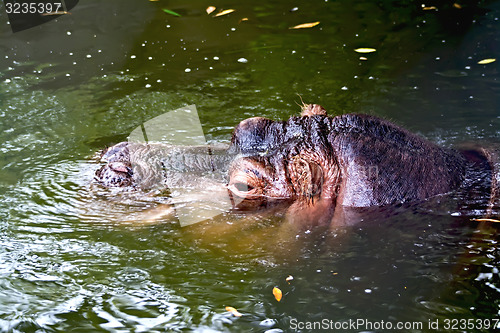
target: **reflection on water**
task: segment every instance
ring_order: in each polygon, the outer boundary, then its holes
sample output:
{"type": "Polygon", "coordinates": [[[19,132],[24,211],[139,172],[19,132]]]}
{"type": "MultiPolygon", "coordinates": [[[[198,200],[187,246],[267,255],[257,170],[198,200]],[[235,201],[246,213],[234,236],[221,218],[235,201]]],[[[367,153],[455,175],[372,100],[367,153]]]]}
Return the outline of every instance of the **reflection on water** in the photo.
{"type": "MultiPolygon", "coordinates": [[[[237,11],[225,17],[213,18],[205,14],[206,3],[199,1],[162,3],[123,1],[81,1],[70,15],[12,36],[4,13],[0,13],[0,265],[0,331],[204,331],[289,331],[291,321],[367,319],[373,321],[421,321],[425,325],[431,320],[453,318],[498,319],[500,282],[497,225],[469,221],[480,214],[472,203],[468,215],[457,214],[457,198],[450,194],[419,205],[372,210],[358,225],[335,228],[301,228],[287,223],[283,208],[252,213],[226,212],[215,218],[182,229],[172,208],[173,198],[155,193],[112,191],[91,184],[98,165],[94,157],[97,151],[126,139],[131,130],[164,112],[195,103],[208,143],[228,142],[232,128],[239,120],[257,115],[281,120],[299,112],[297,92],[305,101],[322,104],[330,113],[367,112],[386,117],[445,146],[470,141],[500,142],[498,103],[499,62],[478,66],[478,60],[495,57],[498,52],[499,2],[468,2],[460,9],[438,1],[439,11],[425,11],[414,2],[319,1],[293,6],[287,1],[226,4],[237,11]],[[361,61],[353,50],[358,47],[374,47],[378,51],[361,61]],[[455,30],[453,23],[462,13],[472,13],[470,24],[455,30]],[[321,24],[312,29],[290,30],[288,26],[321,20],[321,24]],[[281,303],[274,300],[272,288],[279,287],[284,295],[281,303]],[[161,10],[162,5],[184,16],[172,17],[161,10]],[[224,308],[233,306],[244,316],[236,318],[224,308]]],[[[196,209],[190,200],[181,202],[189,209],[196,209]]]]}

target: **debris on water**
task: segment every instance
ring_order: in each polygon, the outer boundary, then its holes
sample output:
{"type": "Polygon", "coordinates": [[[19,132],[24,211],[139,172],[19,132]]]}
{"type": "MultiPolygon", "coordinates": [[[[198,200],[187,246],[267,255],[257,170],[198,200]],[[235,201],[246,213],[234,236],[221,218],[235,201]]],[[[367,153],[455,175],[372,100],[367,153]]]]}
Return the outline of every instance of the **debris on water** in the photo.
{"type": "Polygon", "coordinates": [[[471,219],[472,221],[481,222],[489,222],[500,223],[500,220],[488,218],[475,218],[471,219]]]}
{"type": "Polygon", "coordinates": [[[235,11],[234,9],[226,9],[228,10],[224,10],[216,14],[214,17],[217,17],[229,14],[235,11]]]}
{"type": "Polygon", "coordinates": [[[278,302],[280,302],[282,298],[282,292],[279,288],[275,287],[273,289],[273,294],[275,298],[278,302]]]}
{"type": "Polygon", "coordinates": [[[226,306],[225,310],[229,312],[236,317],[241,317],[242,315],[242,314],[238,312],[235,308],[230,306],[226,306]]]}
{"type": "Polygon", "coordinates": [[[291,281],[294,279],[292,275],[290,275],[284,280],[290,284],[290,280],[291,281]]]}
{"type": "Polygon", "coordinates": [[[376,52],[376,49],[374,48],[358,48],[354,50],[355,52],[362,53],[371,53],[376,52]]]}
{"type": "Polygon", "coordinates": [[[311,28],[320,24],[320,21],[315,21],[317,22],[306,23],[297,25],[289,28],[290,29],[296,29],[311,28]]]}
{"type": "Polygon", "coordinates": [[[174,11],[167,9],[163,8],[162,10],[166,13],[174,16],[180,17],[182,16],[178,13],[174,11]]]}
{"type": "Polygon", "coordinates": [[[216,7],[214,6],[210,6],[206,8],[206,10],[207,14],[211,14],[212,12],[216,10],[216,7]]]}
{"type": "Polygon", "coordinates": [[[488,59],[484,59],[478,62],[478,64],[483,65],[492,63],[496,61],[496,58],[486,58],[488,59]]]}

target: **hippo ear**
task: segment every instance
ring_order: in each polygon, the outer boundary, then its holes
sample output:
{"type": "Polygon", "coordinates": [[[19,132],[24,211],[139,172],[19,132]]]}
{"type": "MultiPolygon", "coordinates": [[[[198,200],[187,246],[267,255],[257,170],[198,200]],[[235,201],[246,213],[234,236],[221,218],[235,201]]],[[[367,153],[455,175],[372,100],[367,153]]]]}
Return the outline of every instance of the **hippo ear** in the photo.
{"type": "Polygon", "coordinates": [[[322,188],[324,180],[323,171],[320,165],[305,156],[297,155],[292,158],[289,167],[290,173],[290,177],[293,187],[298,198],[304,198],[309,203],[313,203],[315,199],[321,195],[322,188]]]}
{"type": "Polygon", "coordinates": [[[269,150],[270,143],[274,140],[268,136],[275,136],[270,129],[274,121],[261,117],[254,117],[242,121],[237,125],[233,131],[229,153],[233,153],[254,154],[269,150]]]}

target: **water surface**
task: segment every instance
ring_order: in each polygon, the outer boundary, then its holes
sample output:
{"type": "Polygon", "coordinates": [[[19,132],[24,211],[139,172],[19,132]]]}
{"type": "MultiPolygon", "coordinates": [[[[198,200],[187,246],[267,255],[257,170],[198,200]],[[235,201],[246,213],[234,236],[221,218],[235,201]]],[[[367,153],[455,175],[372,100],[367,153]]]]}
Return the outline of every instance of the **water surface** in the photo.
{"type": "MultiPolygon", "coordinates": [[[[498,319],[500,310],[498,226],[471,222],[470,217],[480,217],[483,212],[471,210],[465,217],[456,211],[453,197],[440,197],[420,205],[382,210],[361,224],[343,228],[290,229],[281,210],[254,214],[225,214],[203,224],[182,228],[175,217],[167,214],[151,223],[144,220],[142,214],[166,202],[165,198],[122,193],[110,195],[89,185],[98,165],[93,158],[98,150],[121,141],[143,123],[166,112],[191,104],[196,105],[208,142],[228,143],[232,128],[242,119],[261,115],[276,120],[299,114],[301,100],[323,105],[332,115],[359,111],[385,117],[446,147],[463,142],[500,142],[499,62],[478,66],[478,60],[498,57],[500,2],[471,0],[458,9],[443,1],[436,1],[437,10],[423,10],[421,4],[410,1],[345,1],[212,3],[219,8],[235,8],[235,13],[215,18],[205,14],[206,2],[109,0],[79,2],[72,14],[20,33],[11,34],[4,11],[0,16],[0,328],[7,332],[130,331],[293,331],[292,323],[365,319],[372,322],[418,322],[429,332],[429,321],[445,325],[445,319],[498,319]],[[321,24],[311,29],[292,30],[288,27],[318,20],[321,24]],[[378,51],[364,56],[353,51],[359,47],[372,47],[378,51]],[[273,298],[272,287],[279,287],[284,295],[280,303],[273,298]],[[243,315],[237,318],[225,310],[226,305],[235,307],[243,315]],[[182,17],[167,15],[161,8],[177,11],[182,17]]],[[[361,326],[356,331],[378,331],[361,326]]]]}

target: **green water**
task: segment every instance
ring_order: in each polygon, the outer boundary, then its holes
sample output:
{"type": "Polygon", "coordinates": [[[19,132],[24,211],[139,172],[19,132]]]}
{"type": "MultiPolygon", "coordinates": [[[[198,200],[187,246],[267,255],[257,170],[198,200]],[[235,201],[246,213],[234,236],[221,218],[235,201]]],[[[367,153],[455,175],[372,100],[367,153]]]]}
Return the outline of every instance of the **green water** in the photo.
{"type": "MultiPolygon", "coordinates": [[[[499,58],[500,2],[464,1],[460,10],[447,1],[435,1],[438,10],[423,10],[420,3],[409,1],[212,2],[194,1],[81,0],[68,16],[12,35],[4,11],[0,11],[0,299],[0,330],[8,332],[69,332],[242,331],[269,332],[294,331],[293,323],[328,320],[338,323],[361,319],[373,322],[419,322],[429,332],[429,321],[438,321],[444,331],[446,319],[498,320],[500,309],[498,227],[468,222],[471,216],[457,216],[444,198],[418,207],[396,209],[391,215],[342,229],[289,230],[280,210],[249,215],[225,213],[208,223],[182,228],[172,215],[145,222],[141,214],[163,203],[162,199],[120,194],[115,197],[101,194],[89,185],[98,166],[93,158],[98,150],[126,139],[130,132],[148,120],[185,105],[196,105],[207,141],[227,143],[233,127],[242,119],[258,115],[280,120],[299,113],[301,101],[321,104],[332,114],[363,112],[385,117],[447,147],[460,142],[500,142],[499,61],[484,66],[476,63],[485,58],[499,58]],[[210,5],[236,12],[215,19],[204,11],[210,5]],[[293,30],[288,27],[319,20],[321,24],[310,29],[293,30]],[[354,52],[357,47],[373,47],[377,52],[364,55],[354,52]],[[279,287],[284,295],[280,303],[273,298],[272,287],[279,287]],[[237,309],[243,315],[237,318],[225,310],[226,305],[237,309]],[[177,11],[182,17],[167,15],[161,8],[177,11]]],[[[387,331],[361,326],[353,331],[387,331]]],[[[470,331],[489,331],[476,324],[470,331]]]]}

